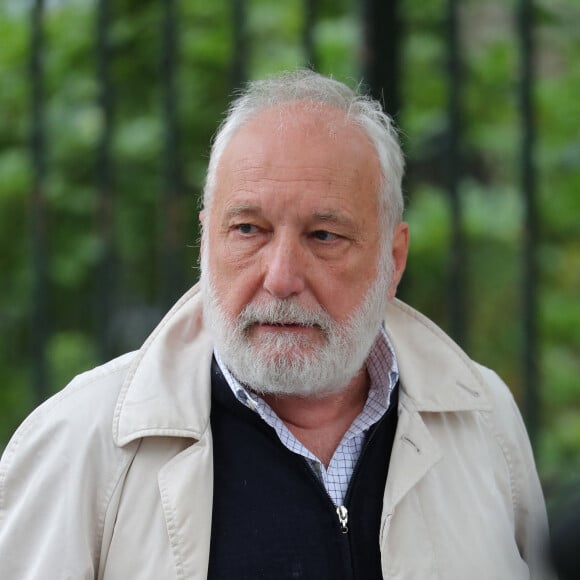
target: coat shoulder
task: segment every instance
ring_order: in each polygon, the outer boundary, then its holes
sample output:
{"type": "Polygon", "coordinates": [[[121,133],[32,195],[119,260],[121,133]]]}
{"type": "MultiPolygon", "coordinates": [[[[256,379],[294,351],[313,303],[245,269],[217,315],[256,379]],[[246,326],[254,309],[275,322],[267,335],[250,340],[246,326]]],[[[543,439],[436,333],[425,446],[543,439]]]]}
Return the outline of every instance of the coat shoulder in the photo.
{"type": "Polygon", "coordinates": [[[22,423],[13,435],[2,457],[2,463],[8,462],[20,446],[36,436],[44,437],[55,430],[65,430],[72,436],[77,429],[84,437],[76,437],[71,443],[80,444],[88,439],[87,435],[95,430],[112,432],[112,419],[119,394],[125,378],[136,356],[136,352],[130,352],[108,362],[78,375],[67,385],[36,408],[22,423]]]}
{"type": "Polygon", "coordinates": [[[134,356],[132,352],[78,376],[67,386],[34,410],[16,431],[3,454],[0,464],[0,555],[6,579],[32,578],[37,565],[41,564],[48,577],[61,577],[63,569],[74,570],[74,577],[86,577],[86,573],[97,569],[104,522],[109,504],[136,450],[138,442],[121,448],[114,444],[112,427],[116,404],[124,379],[131,366],[134,356]],[[47,538],[59,537],[47,550],[47,538]]]}

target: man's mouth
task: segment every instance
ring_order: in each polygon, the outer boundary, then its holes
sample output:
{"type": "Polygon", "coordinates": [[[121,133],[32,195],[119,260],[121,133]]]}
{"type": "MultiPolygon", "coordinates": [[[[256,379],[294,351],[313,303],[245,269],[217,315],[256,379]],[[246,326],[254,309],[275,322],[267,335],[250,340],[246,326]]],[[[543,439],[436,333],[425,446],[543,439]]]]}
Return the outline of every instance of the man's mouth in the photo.
{"type": "Polygon", "coordinates": [[[283,330],[304,329],[311,329],[316,327],[316,325],[312,325],[299,323],[289,322],[259,322],[254,324],[251,326],[257,327],[275,329],[283,330]]]}
{"type": "Polygon", "coordinates": [[[290,334],[296,334],[309,335],[313,332],[318,333],[323,332],[320,326],[316,324],[307,324],[295,322],[263,321],[257,321],[259,322],[254,322],[246,327],[246,333],[255,333],[290,334]]]}

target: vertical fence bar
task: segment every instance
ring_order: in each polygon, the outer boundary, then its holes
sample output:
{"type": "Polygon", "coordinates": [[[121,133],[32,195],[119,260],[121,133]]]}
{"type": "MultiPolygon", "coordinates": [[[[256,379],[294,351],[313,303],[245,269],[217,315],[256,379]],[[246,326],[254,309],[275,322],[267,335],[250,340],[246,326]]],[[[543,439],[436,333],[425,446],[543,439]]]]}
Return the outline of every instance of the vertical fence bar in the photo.
{"type": "Polygon", "coordinates": [[[247,62],[248,58],[246,22],[246,0],[232,0],[233,36],[232,80],[232,85],[234,89],[240,88],[247,81],[247,62]]]}
{"type": "Polygon", "coordinates": [[[461,142],[462,138],[461,109],[461,99],[462,67],[460,57],[460,51],[458,17],[458,8],[456,0],[448,0],[446,10],[447,50],[448,98],[448,124],[447,181],[451,215],[451,241],[449,271],[449,283],[448,304],[450,331],[453,338],[460,344],[466,346],[467,336],[465,309],[466,278],[465,271],[466,258],[465,247],[465,240],[462,224],[462,207],[460,193],[460,185],[462,170],[461,142]]]}
{"type": "Polygon", "coordinates": [[[363,74],[372,96],[382,102],[386,112],[393,117],[397,117],[400,112],[401,103],[400,96],[400,41],[401,35],[400,2],[396,0],[365,0],[363,7],[364,31],[363,66],[363,74]]]}
{"type": "Polygon", "coordinates": [[[317,70],[318,62],[314,38],[314,30],[316,22],[317,10],[318,4],[317,0],[304,0],[304,5],[303,9],[304,13],[303,43],[306,62],[307,66],[313,70],[317,70]]]}
{"type": "Polygon", "coordinates": [[[181,254],[182,234],[180,205],[181,197],[180,161],[178,119],[178,106],[176,73],[178,66],[178,42],[176,4],[174,0],[163,0],[162,5],[163,12],[162,25],[162,52],[160,61],[162,84],[162,107],[164,123],[163,184],[164,215],[162,259],[162,304],[164,312],[169,308],[183,289],[183,282],[181,272],[181,254]]]}
{"type": "Polygon", "coordinates": [[[95,178],[98,198],[97,225],[101,246],[101,251],[97,271],[95,310],[97,321],[98,350],[101,360],[108,360],[113,353],[111,327],[114,287],[114,243],[113,192],[114,184],[111,148],[112,144],[113,118],[113,96],[110,67],[111,59],[111,50],[109,33],[110,27],[110,7],[109,0],[98,0],[96,18],[96,63],[98,83],[98,100],[102,121],[101,131],[96,152],[95,178]]]}
{"type": "Polygon", "coordinates": [[[30,142],[32,173],[31,218],[32,260],[33,264],[32,317],[33,386],[38,403],[48,395],[48,376],[47,347],[50,336],[48,315],[49,307],[48,259],[47,255],[48,237],[46,200],[45,196],[46,176],[46,139],[45,135],[44,78],[43,56],[45,48],[43,28],[44,0],[35,0],[32,6],[31,19],[31,35],[30,46],[31,126],[30,142]]]}
{"type": "Polygon", "coordinates": [[[534,152],[536,136],[533,103],[534,64],[533,21],[533,0],[520,0],[518,7],[518,22],[520,50],[520,78],[519,91],[521,134],[521,187],[524,200],[525,218],[523,237],[523,270],[522,283],[523,323],[523,346],[524,414],[532,446],[536,444],[540,420],[539,416],[540,404],[538,369],[537,320],[537,295],[538,279],[536,257],[538,238],[536,187],[536,169],[534,161],[534,152]]]}

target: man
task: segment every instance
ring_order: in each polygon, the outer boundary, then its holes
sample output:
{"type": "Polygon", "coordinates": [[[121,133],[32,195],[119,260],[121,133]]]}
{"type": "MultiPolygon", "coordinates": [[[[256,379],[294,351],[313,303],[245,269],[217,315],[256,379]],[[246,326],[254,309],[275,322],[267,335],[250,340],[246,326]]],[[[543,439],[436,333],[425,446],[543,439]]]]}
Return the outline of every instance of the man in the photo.
{"type": "Polygon", "coordinates": [[[402,157],[393,127],[376,102],[357,95],[338,82],[304,71],[253,84],[234,104],[212,147],[202,214],[201,281],[176,304],[141,349],[83,375],[32,414],[14,436],[5,453],[0,474],[0,559],[3,579],[62,578],[136,579],[375,578],[426,579],[536,579],[550,577],[541,559],[546,523],[541,491],[526,433],[510,392],[495,374],[473,362],[431,322],[394,298],[407,259],[408,227],[402,220],[402,157]]]}

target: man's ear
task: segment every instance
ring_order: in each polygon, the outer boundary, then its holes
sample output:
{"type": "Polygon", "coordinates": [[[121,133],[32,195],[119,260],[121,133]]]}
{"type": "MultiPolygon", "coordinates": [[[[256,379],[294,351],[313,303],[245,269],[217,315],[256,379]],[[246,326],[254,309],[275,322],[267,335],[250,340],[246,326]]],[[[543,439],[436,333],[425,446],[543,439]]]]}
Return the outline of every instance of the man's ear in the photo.
{"type": "Polygon", "coordinates": [[[409,228],[407,222],[401,222],[396,227],[393,234],[392,245],[393,276],[389,290],[389,300],[391,300],[395,297],[398,285],[403,275],[406,266],[409,244],[409,228]]]}
{"type": "Polygon", "coordinates": [[[199,219],[202,226],[202,229],[204,224],[205,218],[205,209],[204,209],[199,212],[199,219]]]}

